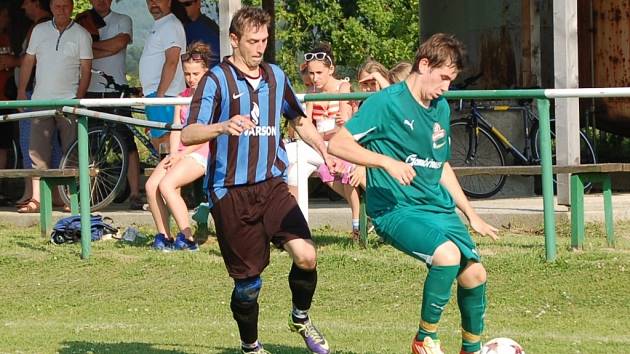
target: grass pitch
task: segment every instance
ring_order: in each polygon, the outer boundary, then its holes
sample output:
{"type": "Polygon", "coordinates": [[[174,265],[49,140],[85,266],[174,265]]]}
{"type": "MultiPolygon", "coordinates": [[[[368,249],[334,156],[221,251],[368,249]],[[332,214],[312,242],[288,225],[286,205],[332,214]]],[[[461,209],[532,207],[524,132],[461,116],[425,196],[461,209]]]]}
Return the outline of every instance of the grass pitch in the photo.
{"type": "MultiPolygon", "coordinates": [[[[80,245],[55,246],[38,237],[38,230],[3,227],[0,232],[0,353],[238,353],[238,333],[229,309],[232,282],[227,275],[216,243],[211,237],[198,253],[160,253],[149,250],[150,239],[132,244],[110,241],[94,242],[90,261],[79,260],[80,245]]],[[[581,353],[596,354],[627,353],[630,345],[630,223],[616,225],[617,247],[607,249],[601,226],[588,225],[585,250],[577,252],[568,251],[567,225],[560,226],[558,242],[558,261],[550,264],[544,261],[543,237],[541,231],[505,230],[499,243],[476,237],[489,275],[489,301],[484,338],[509,337],[521,342],[528,354],[547,353],[581,353]]],[[[345,234],[323,229],[314,232],[319,252],[319,284],[311,314],[315,322],[326,335],[335,353],[408,353],[411,338],[417,327],[422,286],[426,271],[423,265],[373,238],[368,250],[353,245],[345,234]]],[[[263,289],[261,295],[260,338],[271,353],[307,353],[299,336],[289,332],[287,326],[290,304],[287,277],[291,262],[285,252],[273,251],[271,264],[263,275],[263,289]]],[[[445,354],[457,353],[459,349],[459,316],[456,303],[451,300],[441,321],[440,332],[445,354]]]]}

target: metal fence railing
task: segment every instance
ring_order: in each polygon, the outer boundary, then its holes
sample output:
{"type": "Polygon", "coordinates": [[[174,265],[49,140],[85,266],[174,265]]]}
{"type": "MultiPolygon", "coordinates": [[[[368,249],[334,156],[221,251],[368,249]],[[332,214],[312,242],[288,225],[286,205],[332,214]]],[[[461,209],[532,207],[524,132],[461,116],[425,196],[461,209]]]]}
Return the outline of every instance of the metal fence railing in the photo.
{"type": "MultiPolygon", "coordinates": [[[[540,124],[542,183],[544,211],[545,252],[548,262],[556,259],[556,229],[555,224],[550,127],[550,99],[572,97],[630,97],[630,88],[598,88],[596,89],[545,89],[523,90],[465,90],[446,92],[444,96],[448,99],[535,99],[538,108],[540,124]]],[[[30,109],[53,108],[78,116],[80,207],[82,232],[81,236],[82,258],[87,259],[90,255],[90,217],[88,147],[88,116],[97,119],[117,120],[118,118],[101,113],[83,109],[93,107],[110,107],[144,105],[174,105],[189,104],[192,98],[123,98],[119,99],[76,99],[0,101],[0,109],[30,109]]],[[[302,101],[361,100],[368,98],[368,93],[324,94],[312,94],[298,95],[302,101]]],[[[169,130],[174,130],[182,128],[164,123],[149,122],[139,119],[125,118],[125,123],[169,130]]],[[[42,112],[24,113],[0,116],[0,122],[41,116],[42,112]]]]}

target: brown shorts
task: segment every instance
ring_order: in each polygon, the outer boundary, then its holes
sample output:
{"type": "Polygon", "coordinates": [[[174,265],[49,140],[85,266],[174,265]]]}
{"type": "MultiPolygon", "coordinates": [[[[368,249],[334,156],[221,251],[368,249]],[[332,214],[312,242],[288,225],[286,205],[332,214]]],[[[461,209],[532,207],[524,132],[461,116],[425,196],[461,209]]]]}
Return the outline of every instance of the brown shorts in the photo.
{"type": "Polygon", "coordinates": [[[219,245],[229,276],[235,279],[243,279],[260,275],[269,263],[270,255],[270,242],[280,249],[287,242],[294,239],[311,239],[310,229],[294,197],[289,193],[287,185],[282,178],[277,177],[257,184],[229,188],[227,194],[213,205],[211,212],[215,223],[219,245]]]}

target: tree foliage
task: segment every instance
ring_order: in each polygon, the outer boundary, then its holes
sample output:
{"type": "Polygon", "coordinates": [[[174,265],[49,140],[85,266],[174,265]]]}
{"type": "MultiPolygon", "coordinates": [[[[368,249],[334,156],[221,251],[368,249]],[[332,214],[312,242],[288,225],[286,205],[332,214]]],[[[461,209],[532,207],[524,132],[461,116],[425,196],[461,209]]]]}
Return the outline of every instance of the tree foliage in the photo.
{"type": "MultiPolygon", "coordinates": [[[[302,62],[302,53],[306,52],[319,41],[327,41],[331,43],[338,68],[342,75],[353,76],[358,66],[368,58],[372,57],[389,67],[402,60],[412,60],[418,44],[419,24],[419,0],[276,0],[276,39],[279,44],[276,60],[295,82],[298,78],[298,64],[302,62]]],[[[89,0],[75,0],[75,14],[91,8],[89,0]]],[[[261,0],[242,0],[243,5],[261,6],[261,0]]],[[[217,0],[203,0],[205,6],[215,6],[217,0]]],[[[115,0],[119,1],[139,1],[137,0],[115,0]]]]}
{"type": "Polygon", "coordinates": [[[289,0],[279,0],[276,6],[276,16],[277,22],[276,37],[282,43],[277,59],[282,66],[293,78],[297,78],[297,64],[303,61],[300,54],[307,51],[319,41],[327,41],[331,43],[337,64],[345,69],[343,74],[353,74],[358,66],[368,58],[372,57],[389,67],[402,60],[411,60],[418,43],[419,24],[418,13],[419,0],[319,0],[311,1],[289,0]]]}
{"type": "Polygon", "coordinates": [[[89,0],[74,0],[74,3],[73,16],[91,8],[91,4],[89,0]]]}

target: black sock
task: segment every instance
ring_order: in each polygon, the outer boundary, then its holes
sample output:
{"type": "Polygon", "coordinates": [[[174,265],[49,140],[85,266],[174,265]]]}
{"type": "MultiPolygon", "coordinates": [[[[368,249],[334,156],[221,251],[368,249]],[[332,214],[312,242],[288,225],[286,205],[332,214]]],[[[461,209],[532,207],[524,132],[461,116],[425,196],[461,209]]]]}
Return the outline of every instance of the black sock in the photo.
{"type": "MultiPolygon", "coordinates": [[[[293,305],[296,309],[304,311],[310,309],[317,282],[317,270],[315,269],[311,271],[304,270],[298,267],[294,263],[289,274],[289,285],[292,292],[292,297],[293,305]]],[[[306,319],[299,319],[294,316],[293,320],[296,321],[302,322],[306,319]]]]}
{"type": "Polygon", "coordinates": [[[233,318],[236,320],[239,330],[240,338],[243,343],[256,343],[258,336],[257,328],[259,309],[258,301],[246,302],[236,299],[233,291],[231,301],[231,309],[233,314],[233,318]]]}

